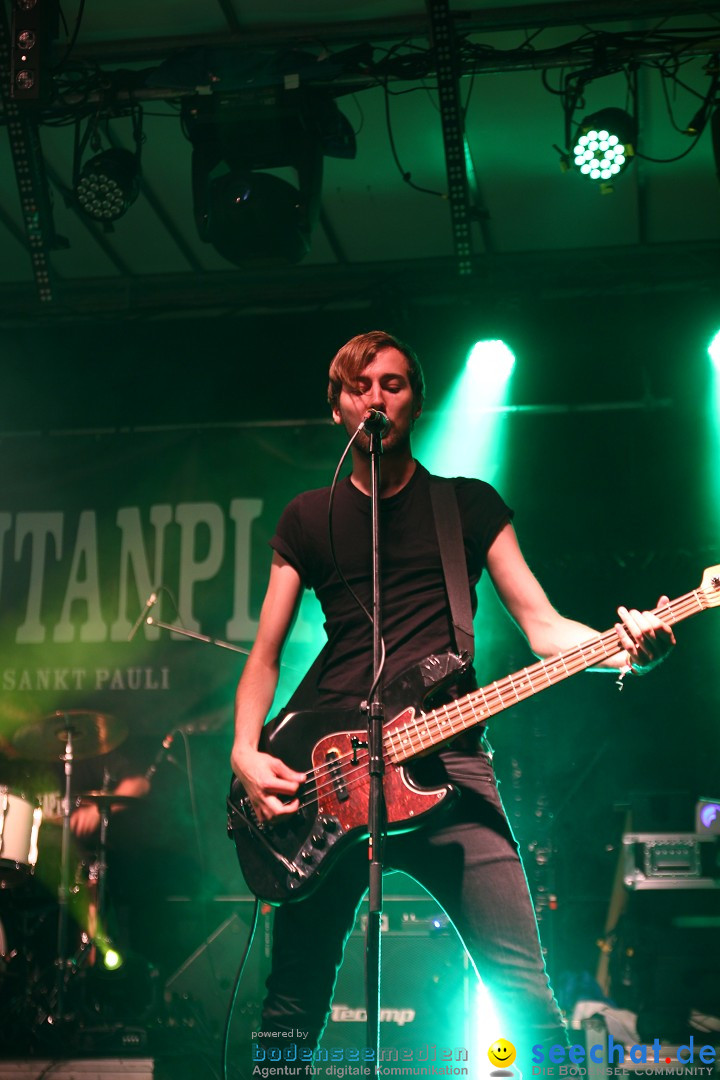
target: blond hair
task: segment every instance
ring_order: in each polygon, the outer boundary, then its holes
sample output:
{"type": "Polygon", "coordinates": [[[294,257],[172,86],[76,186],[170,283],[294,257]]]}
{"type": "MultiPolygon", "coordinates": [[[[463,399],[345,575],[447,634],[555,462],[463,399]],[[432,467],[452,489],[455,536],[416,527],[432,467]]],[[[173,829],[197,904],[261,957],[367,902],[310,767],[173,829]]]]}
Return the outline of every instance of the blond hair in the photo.
{"type": "Polygon", "coordinates": [[[339,396],[344,385],[351,386],[355,383],[359,376],[383,349],[395,348],[406,358],[408,365],[408,377],[413,394],[414,402],[419,410],[422,406],[425,394],[425,381],[421,365],[413,349],[388,333],[381,331],[372,331],[354,336],[337,352],[331,363],[329,371],[328,401],[332,408],[337,407],[339,396]]]}

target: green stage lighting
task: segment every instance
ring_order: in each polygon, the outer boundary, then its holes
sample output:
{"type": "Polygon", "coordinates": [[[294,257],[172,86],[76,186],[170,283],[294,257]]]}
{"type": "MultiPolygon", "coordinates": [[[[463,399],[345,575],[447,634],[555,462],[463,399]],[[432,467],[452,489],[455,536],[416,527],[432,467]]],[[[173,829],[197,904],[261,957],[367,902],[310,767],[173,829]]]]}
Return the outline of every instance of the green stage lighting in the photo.
{"type": "MultiPolygon", "coordinates": [[[[473,1059],[483,1063],[488,1059],[488,1048],[498,1039],[498,1033],[501,1029],[499,1018],[488,990],[482,980],[478,980],[475,995],[475,1004],[471,1039],[474,1043],[474,1051],[473,1059]]],[[[488,1073],[490,1076],[490,1070],[488,1065],[488,1073]]]]}
{"type": "Polygon", "coordinates": [[[108,970],[117,970],[123,965],[123,957],[114,948],[110,947],[105,952],[103,956],[103,961],[104,967],[108,970]]]}
{"type": "Polygon", "coordinates": [[[515,363],[515,355],[502,340],[482,340],[475,343],[468,355],[467,366],[473,377],[480,387],[503,387],[511,376],[515,363]]]}
{"type": "Polygon", "coordinates": [[[707,353],[711,363],[706,409],[707,440],[706,447],[705,486],[707,502],[707,519],[712,522],[716,531],[720,528],[720,511],[718,507],[717,494],[719,482],[718,467],[720,460],[720,330],[718,330],[707,346],[707,353]]]}
{"type": "Polygon", "coordinates": [[[592,181],[609,182],[625,170],[633,157],[636,134],[635,120],[624,110],[616,108],[608,108],[586,117],[582,122],[576,137],[573,151],[575,169],[592,181]]]}
{"type": "Polygon", "coordinates": [[[445,475],[475,475],[492,482],[497,479],[504,456],[504,438],[503,412],[507,402],[510,380],[515,362],[514,353],[500,340],[477,341],[468,352],[465,363],[458,373],[456,380],[437,412],[427,418],[417,437],[419,455],[432,471],[445,475]]]}
{"type": "MultiPolygon", "coordinates": [[[[502,494],[505,487],[505,473],[509,432],[507,411],[515,358],[509,347],[500,340],[476,341],[463,358],[459,357],[455,379],[438,408],[427,412],[419,422],[415,439],[418,458],[434,473],[439,475],[476,477],[496,486],[502,494]]],[[[482,655],[485,665],[502,664],[501,653],[505,648],[503,636],[507,621],[494,596],[481,589],[474,623],[478,655],[482,655]]],[[[498,1037],[497,1029],[490,1030],[477,1025],[477,1036],[485,1040],[478,1060],[486,1059],[488,1046],[498,1037]]]]}
{"type": "Polygon", "coordinates": [[[720,329],[712,339],[708,347],[708,354],[714,366],[720,374],[720,329]]]}

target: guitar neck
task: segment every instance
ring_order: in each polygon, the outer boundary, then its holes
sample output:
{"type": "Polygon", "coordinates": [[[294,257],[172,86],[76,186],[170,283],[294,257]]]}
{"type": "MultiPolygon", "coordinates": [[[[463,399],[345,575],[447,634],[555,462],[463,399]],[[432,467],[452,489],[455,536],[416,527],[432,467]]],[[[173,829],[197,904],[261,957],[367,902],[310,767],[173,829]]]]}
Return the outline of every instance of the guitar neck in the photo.
{"type": "MultiPolygon", "coordinates": [[[[412,720],[389,731],[386,736],[386,753],[395,763],[408,760],[487,720],[514,705],[580,672],[597,665],[622,650],[617,631],[613,628],[566,651],[532,665],[429,712],[414,716],[412,720]]],[[[698,590],[692,591],[652,612],[668,624],[675,624],[701,611],[707,606],[698,590]]]]}

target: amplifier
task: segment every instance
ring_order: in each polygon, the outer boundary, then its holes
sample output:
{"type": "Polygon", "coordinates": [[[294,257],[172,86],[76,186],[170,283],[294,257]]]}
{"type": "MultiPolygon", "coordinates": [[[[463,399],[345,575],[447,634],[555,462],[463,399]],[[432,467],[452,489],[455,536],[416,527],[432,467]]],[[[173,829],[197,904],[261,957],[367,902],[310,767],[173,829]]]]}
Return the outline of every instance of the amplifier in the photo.
{"type": "MultiPolygon", "coordinates": [[[[381,928],[383,933],[392,936],[436,937],[449,933],[455,934],[453,927],[443,909],[429,894],[422,895],[412,894],[393,894],[384,896],[383,911],[381,917],[381,928]]],[[[355,937],[364,936],[367,928],[367,899],[362,905],[351,936],[355,937]]]]}
{"type": "Polygon", "coordinates": [[[674,833],[626,833],[623,837],[623,880],[626,887],[632,891],[657,890],[720,889],[720,835],[678,832],[674,833]]]}
{"type": "MultiPolygon", "coordinates": [[[[388,1046],[400,1038],[408,1045],[447,1044],[443,1036],[453,1033],[455,1043],[465,1045],[467,1024],[473,1024],[473,1016],[466,1006],[470,988],[476,981],[462,943],[441,907],[426,893],[409,892],[385,896],[382,919],[383,952],[382,1021],[388,1046]]],[[[229,915],[168,979],[165,988],[169,1012],[177,1029],[192,1019],[197,1030],[215,1041],[222,1032],[237,967],[247,937],[250,912],[246,904],[236,903],[229,915]]],[[[339,975],[324,1045],[352,1047],[361,1044],[365,1033],[364,936],[367,923],[367,904],[365,900],[353,928],[339,975]]],[[[236,1011],[238,1015],[237,1032],[247,1032],[258,1027],[266,977],[269,971],[273,916],[262,914],[239,991],[236,1011]]]]}
{"type": "MultiPolygon", "coordinates": [[[[389,1048],[421,1047],[426,1045],[467,1046],[477,1025],[475,1001],[477,980],[462,942],[441,907],[427,894],[408,894],[385,897],[383,916],[381,1011],[380,1017],[382,1046],[389,1048]]],[[[329,1020],[323,1041],[325,1048],[354,1048],[364,1045],[366,1016],[365,1005],[365,930],[367,923],[367,905],[364,901],[346,948],[343,962],[339,972],[329,1020]]]]}

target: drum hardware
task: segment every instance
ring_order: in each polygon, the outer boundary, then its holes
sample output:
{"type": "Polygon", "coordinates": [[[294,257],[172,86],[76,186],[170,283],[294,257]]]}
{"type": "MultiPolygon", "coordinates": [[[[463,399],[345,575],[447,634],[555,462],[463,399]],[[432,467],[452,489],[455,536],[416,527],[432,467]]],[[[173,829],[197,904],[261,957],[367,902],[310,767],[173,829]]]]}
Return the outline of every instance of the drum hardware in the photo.
{"type": "Polygon", "coordinates": [[[93,790],[77,795],[77,805],[90,804],[97,806],[100,813],[100,826],[98,852],[97,857],[89,867],[88,882],[93,910],[89,919],[87,933],[83,933],[80,948],[72,961],[72,969],[76,970],[85,961],[92,967],[96,962],[98,951],[104,959],[113,947],[112,941],[106,931],[105,913],[106,908],[107,839],[111,812],[117,807],[130,805],[138,800],[139,796],[131,795],[119,795],[107,790],[93,790]]]}
{"type": "Polygon", "coordinates": [[[33,875],[38,855],[38,836],[42,818],[42,809],[37,806],[33,807],[29,800],[21,793],[13,791],[7,787],[0,785],[0,889],[10,888],[22,883],[28,875],[33,875]]]}
{"type": "MultiPolygon", "coordinates": [[[[61,721],[62,726],[57,728],[57,713],[53,733],[56,739],[62,734],[65,740],[65,751],[62,758],[64,762],[65,790],[63,802],[62,836],[61,841],[61,865],[60,882],[58,890],[58,923],[56,973],[56,1004],[58,1019],[64,1019],[65,1013],[64,1007],[67,976],[67,951],[68,909],[70,893],[70,830],[72,778],[74,751],[73,744],[74,724],[70,717],[63,717],[61,721]]],[[[47,724],[42,721],[40,727],[44,727],[43,738],[47,740],[47,724]]],[[[33,740],[26,737],[26,742],[33,740]]]]}
{"type": "MultiPolygon", "coordinates": [[[[59,1020],[64,1018],[64,1001],[68,970],[68,907],[71,890],[70,879],[70,822],[72,802],[72,782],[73,762],[108,753],[120,745],[127,735],[127,728],[124,723],[108,715],[87,710],[69,710],[56,712],[36,723],[23,726],[13,736],[13,745],[24,758],[47,761],[61,760],[64,764],[65,788],[62,809],[61,870],[58,891],[58,914],[56,990],[56,1006],[59,1020]]],[[[101,847],[105,839],[101,834],[101,847]]]]}
{"type": "MultiPolygon", "coordinates": [[[[120,990],[114,980],[118,979],[127,990],[128,975],[122,973],[134,957],[122,956],[118,973],[106,965],[105,960],[116,948],[106,926],[107,833],[112,805],[119,801],[106,791],[101,802],[101,824],[96,859],[77,864],[72,860],[72,876],[66,896],[66,914],[57,914],[56,956],[39,957],[37,963],[26,965],[24,1006],[31,1040],[38,1040],[38,1045],[74,1045],[79,1036],[108,1011],[112,1012],[117,1003],[105,1010],[104,999],[107,993],[112,1004],[120,990]],[[64,916],[66,922],[61,937],[60,922],[64,916]],[[76,920],[81,926],[78,938],[76,920]]],[[[93,802],[97,802],[99,793],[95,792],[93,802]]],[[[124,797],[122,801],[127,804],[130,797],[124,797]]]]}
{"type": "Polygon", "coordinates": [[[100,808],[105,806],[109,811],[116,807],[127,806],[137,802],[140,796],[136,795],[123,794],[119,794],[106,790],[92,790],[87,792],[81,793],[76,797],[76,806],[80,806],[84,803],[91,803],[96,805],[100,808]]]}
{"type": "MultiPolygon", "coordinates": [[[[71,897],[77,890],[71,881],[71,814],[75,808],[72,789],[73,761],[108,753],[122,742],[128,732],[126,726],[110,716],[85,710],[69,710],[55,713],[39,722],[20,729],[13,738],[14,745],[25,757],[42,760],[61,760],[64,765],[65,784],[62,805],[62,824],[59,887],[58,892],[57,950],[55,978],[54,1015],[48,1014],[46,1023],[55,1025],[67,1020],[65,1003],[68,980],[81,963],[95,963],[97,948],[105,954],[111,946],[104,933],[106,852],[106,841],[109,816],[113,803],[125,803],[129,797],[113,796],[109,791],[88,792],[85,801],[94,802],[99,808],[101,820],[94,923],[91,931],[83,936],[79,951],[71,958],[68,953],[69,908],[71,897]],[[64,752],[58,754],[59,745],[64,744],[64,752]]],[[[9,800],[7,793],[0,806],[6,805],[9,800]]],[[[37,838],[36,834],[34,859],[36,859],[37,838]]]]}
{"type": "Polygon", "coordinates": [[[64,761],[65,757],[61,750],[63,746],[67,749],[68,736],[72,736],[72,750],[74,760],[81,760],[110,753],[127,738],[127,727],[125,723],[109,715],[87,710],[68,710],[56,712],[36,723],[23,726],[14,735],[12,741],[16,749],[26,758],[45,761],[64,761]]]}
{"type": "MultiPolygon", "coordinates": [[[[73,778],[74,762],[109,753],[123,742],[127,734],[127,725],[108,715],[87,710],[58,711],[15,732],[13,746],[24,759],[63,762],[64,781],[57,824],[61,826],[57,903],[48,912],[47,930],[57,923],[43,958],[44,943],[35,942],[35,929],[32,925],[18,934],[30,948],[12,949],[4,932],[0,932],[0,981],[6,990],[13,984],[16,1014],[7,1032],[15,1038],[70,1039],[76,1026],[98,1012],[103,989],[113,980],[113,972],[102,963],[114,946],[106,927],[107,839],[111,813],[138,800],[139,796],[117,795],[106,789],[111,781],[106,770],[102,789],[75,793],[73,778]],[[81,806],[97,805],[100,821],[96,858],[79,872],[73,853],[71,816],[81,806]],[[82,935],[78,941],[74,928],[79,900],[83,908],[82,935]]],[[[41,806],[35,807],[25,795],[0,784],[0,890],[29,879],[37,861],[38,832],[43,818],[41,806]]],[[[11,904],[11,915],[18,905],[11,904]]]]}

